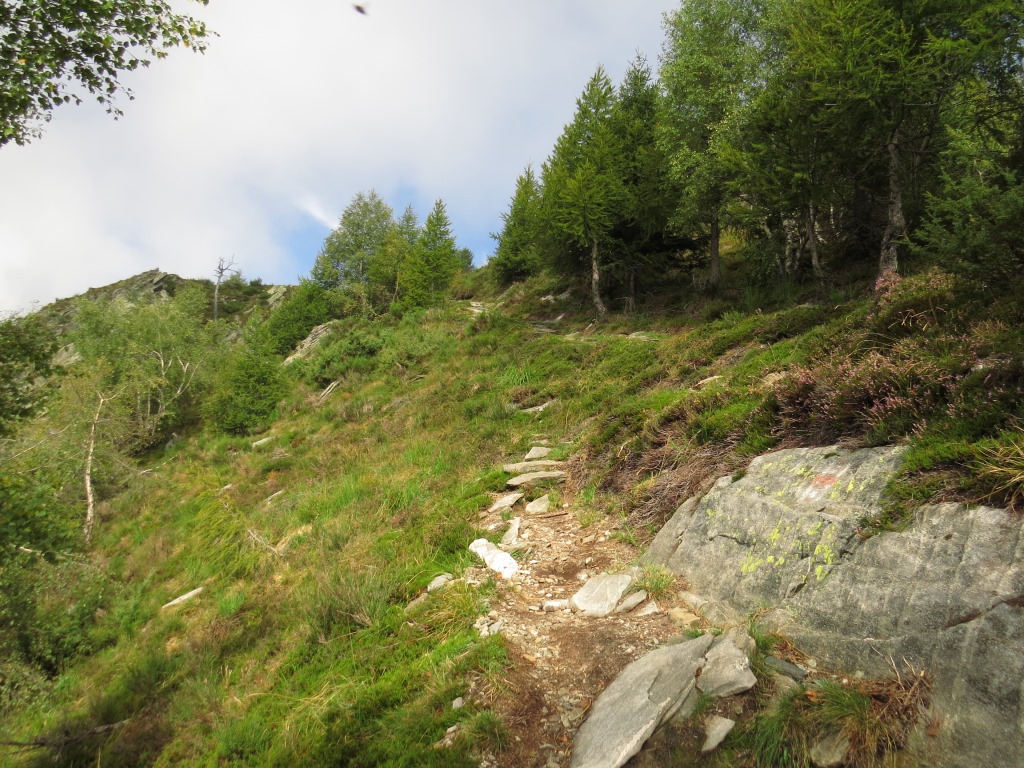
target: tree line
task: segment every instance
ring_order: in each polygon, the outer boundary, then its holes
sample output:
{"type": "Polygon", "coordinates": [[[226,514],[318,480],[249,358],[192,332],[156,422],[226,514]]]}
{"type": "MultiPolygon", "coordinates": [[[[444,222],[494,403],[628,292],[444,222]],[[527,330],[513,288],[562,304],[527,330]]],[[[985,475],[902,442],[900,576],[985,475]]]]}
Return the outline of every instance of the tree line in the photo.
{"type": "Polygon", "coordinates": [[[499,282],[509,284],[547,268],[588,284],[596,311],[604,314],[609,297],[630,306],[641,289],[663,284],[666,275],[702,267],[697,282],[714,289],[721,281],[720,251],[723,231],[731,232],[765,277],[806,271],[822,279],[830,266],[872,258],[880,276],[896,272],[905,254],[924,253],[996,287],[1017,276],[1022,265],[1021,176],[1024,153],[1024,5],[1015,0],[689,0],[664,18],[666,36],[657,74],[642,57],[634,61],[617,87],[599,66],[576,101],[576,111],[538,171],[528,166],[517,180],[491,262],[499,282]]]}

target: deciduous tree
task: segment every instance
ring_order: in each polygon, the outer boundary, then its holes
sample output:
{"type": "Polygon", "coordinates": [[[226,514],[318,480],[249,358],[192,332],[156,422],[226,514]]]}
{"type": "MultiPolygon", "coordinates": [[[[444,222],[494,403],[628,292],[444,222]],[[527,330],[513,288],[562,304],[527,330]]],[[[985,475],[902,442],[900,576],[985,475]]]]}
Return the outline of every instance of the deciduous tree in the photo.
{"type": "Polygon", "coordinates": [[[165,0],[17,0],[0,3],[0,146],[12,141],[22,145],[38,134],[40,123],[49,119],[56,106],[93,97],[117,116],[121,113],[115,102],[119,92],[132,99],[131,92],[121,84],[121,73],[149,65],[152,59],[165,57],[169,48],[181,45],[196,51],[204,51],[209,32],[204,22],[177,12],[165,0]]]}

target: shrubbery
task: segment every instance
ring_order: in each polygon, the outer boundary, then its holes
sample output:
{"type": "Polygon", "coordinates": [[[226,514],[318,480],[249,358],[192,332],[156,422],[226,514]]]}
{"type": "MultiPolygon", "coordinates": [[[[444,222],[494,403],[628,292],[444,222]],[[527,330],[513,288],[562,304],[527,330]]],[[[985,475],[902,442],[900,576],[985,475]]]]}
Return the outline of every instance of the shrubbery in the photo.
{"type": "Polygon", "coordinates": [[[286,380],[265,326],[257,324],[248,329],[243,343],[228,355],[212,393],[205,405],[205,414],[208,421],[221,431],[233,434],[248,434],[266,426],[272,419],[278,404],[287,391],[286,380]]]}

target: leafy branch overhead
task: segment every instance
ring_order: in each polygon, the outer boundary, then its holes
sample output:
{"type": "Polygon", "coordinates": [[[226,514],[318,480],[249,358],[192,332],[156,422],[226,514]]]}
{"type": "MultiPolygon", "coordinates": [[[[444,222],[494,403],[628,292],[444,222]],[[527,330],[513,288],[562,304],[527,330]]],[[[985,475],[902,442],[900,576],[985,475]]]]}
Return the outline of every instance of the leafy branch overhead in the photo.
{"type": "MultiPolygon", "coordinates": [[[[204,22],[172,10],[171,4],[162,0],[25,0],[0,3],[0,146],[12,142],[25,144],[40,133],[40,123],[50,120],[53,109],[65,103],[79,103],[91,96],[116,116],[122,113],[114,102],[120,93],[132,99],[131,90],[121,83],[122,74],[150,64],[152,60],[165,57],[169,48],[184,46],[201,53],[210,34],[204,22]]],[[[208,0],[193,0],[205,5],[208,0]]]]}

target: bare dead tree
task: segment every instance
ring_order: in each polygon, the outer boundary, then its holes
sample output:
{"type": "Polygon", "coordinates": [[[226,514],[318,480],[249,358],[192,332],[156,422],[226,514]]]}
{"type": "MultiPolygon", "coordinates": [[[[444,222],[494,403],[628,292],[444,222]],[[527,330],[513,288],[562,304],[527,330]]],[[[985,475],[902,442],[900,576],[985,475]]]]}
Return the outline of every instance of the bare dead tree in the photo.
{"type": "Polygon", "coordinates": [[[225,260],[223,257],[219,258],[218,263],[215,269],[215,276],[216,280],[215,284],[214,303],[214,321],[217,321],[219,314],[219,295],[220,287],[226,275],[233,274],[239,274],[240,270],[235,265],[234,255],[230,260],[225,260]]]}

